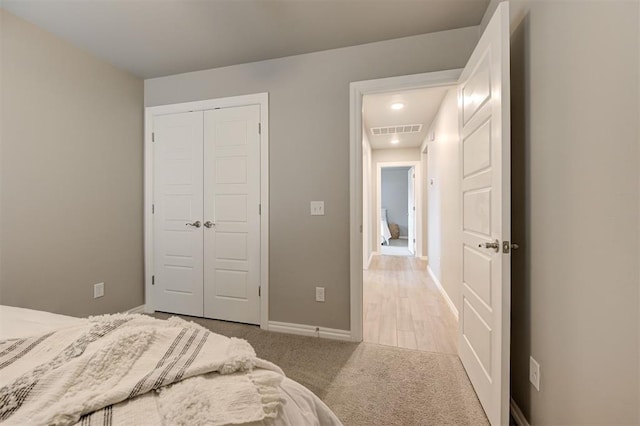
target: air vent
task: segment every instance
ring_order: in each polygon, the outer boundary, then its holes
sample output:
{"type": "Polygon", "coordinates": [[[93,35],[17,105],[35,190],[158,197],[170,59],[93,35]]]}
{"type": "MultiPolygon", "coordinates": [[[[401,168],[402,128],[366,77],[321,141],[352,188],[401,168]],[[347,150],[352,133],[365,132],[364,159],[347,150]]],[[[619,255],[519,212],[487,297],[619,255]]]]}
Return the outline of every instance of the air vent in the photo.
{"type": "Polygon", "coordinates": [[[372,135],[377,136],[396,134],[404,134],[417,133],[422,130],[422,124],[411,124],[407,125],[401,125],[382,127],[372,127],[370,130],[372,135]]]}

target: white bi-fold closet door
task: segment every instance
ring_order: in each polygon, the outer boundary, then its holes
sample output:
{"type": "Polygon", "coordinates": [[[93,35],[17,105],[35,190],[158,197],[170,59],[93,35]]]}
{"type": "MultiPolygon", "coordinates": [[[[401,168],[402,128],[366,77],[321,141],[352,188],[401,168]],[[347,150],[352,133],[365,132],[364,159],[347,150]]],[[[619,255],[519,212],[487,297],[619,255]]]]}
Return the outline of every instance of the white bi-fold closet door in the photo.
{"type": "Polygon", "coordinates": [[[258,105],[246,106],[154,116],[154,272],[153,285],[155,309],[160,311],[255,324],[260,322],[259,288],[260,284],[260,141],[259,131],[260,109],[258,105]]]}

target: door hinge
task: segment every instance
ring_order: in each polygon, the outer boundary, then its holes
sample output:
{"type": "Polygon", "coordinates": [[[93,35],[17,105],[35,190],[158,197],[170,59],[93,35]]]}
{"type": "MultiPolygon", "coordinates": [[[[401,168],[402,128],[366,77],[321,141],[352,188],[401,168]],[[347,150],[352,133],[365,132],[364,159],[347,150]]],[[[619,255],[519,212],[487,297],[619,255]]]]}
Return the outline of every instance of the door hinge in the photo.
{"type": "Polygon", "coordinates": [[[416,241],[415,237],[413,240],[413,243],[417,242],[416,241]]]}
{"type": "Polygon", "coordinates": [[[261,134],[261,123],[258,123],[258,133],[261,134]]]}
{"type": "Polygon", "coordinates": [[[155,285],[155,275],[152,275],[152,285],[155,285]]]}
{"type": "Polygon", "coordinates": [[[155,142],[155,134],[156,133],[152,132],[152,142],[155,142]]]}
{"type": "Polygon", "coordinates": [[[261,297],[261,286],[259,286],[258,289],[258,296],[261,297]]]}
{"type": "Polygon", "coordinates": [[[416,207],[414,206],[412,208],[414,212],[416,209],[416,207]]]}
{"type": "Polygon", "coordinates": [[[360,231],[362,234],[363,230],[363,225],[360,225],[360,231]]]}
{"type": "Polygon", "coordinates": [[[259,215],[261,215],[261,203],[260,205],[259,203],[258,208],[259,215]]]}
{"type": "Polygon", "coordinates": [[[156,213],[155,212],[155,204],[152,204],[152,214],[156,213]]]}

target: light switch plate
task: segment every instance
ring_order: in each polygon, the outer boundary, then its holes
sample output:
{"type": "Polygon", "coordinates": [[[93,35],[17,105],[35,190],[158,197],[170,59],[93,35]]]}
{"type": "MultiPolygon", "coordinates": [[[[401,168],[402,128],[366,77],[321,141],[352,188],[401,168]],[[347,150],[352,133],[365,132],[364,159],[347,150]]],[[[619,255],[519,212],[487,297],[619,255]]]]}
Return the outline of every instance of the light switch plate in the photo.
{"type": "Polygon", "coordinates": [[[311,201],[310,204],[310,213],[312,216],[315,215],[324,215],[324,201],[311,201]]]}
{"type": "Polygon", "coordinates": [[[531,356],[530,357],[530,380],[531,384],[535,387],[535,389],[539,391],[540,385],[540,366],[538,362],[531,356]]]}
{"type": "Polygon", "coordinates": [[[316,302],[324,302],[325,300],[325,288],[323,287],[316,287],[316,302]]]}
{"type": "Polygon", "coordinates": [[[94,298],[99,298],[104,296],[104,284],[103,282],[101,283],[94,284],[94,298]]]}

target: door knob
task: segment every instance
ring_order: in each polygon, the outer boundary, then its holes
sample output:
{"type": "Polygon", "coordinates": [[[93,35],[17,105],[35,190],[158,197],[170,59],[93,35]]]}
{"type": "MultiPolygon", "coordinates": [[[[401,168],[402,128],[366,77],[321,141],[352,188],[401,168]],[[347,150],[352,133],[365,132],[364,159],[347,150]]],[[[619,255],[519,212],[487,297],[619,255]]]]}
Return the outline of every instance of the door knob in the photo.
{"type": "Polygon", "coordinates": [[[206,228],[210,228],[215,227],[215,223],[214,223],[210,221],[206,221],[204,224],[204,225],[206,228]]]}
{"type": "Polygon", "coordinates": [[[196,221],[193,223],[188,223],[184,224],[187,226],[191,226],[196,228],[200,228],[201,227],[201,223],[200,221],[196,221]]]}
{"type": "MultiPolygon", "coordinates": [[[[484,243],[484,249],[485,248],[490,248],[494,249],[495,252],[498,252],[500,249],[500,244],[499,240],[496,239],[494,242],[490,242],[484,243]]],[[[479,244],[478,247],[482,248],[483,246],[482,244],[479,244]]]]}

